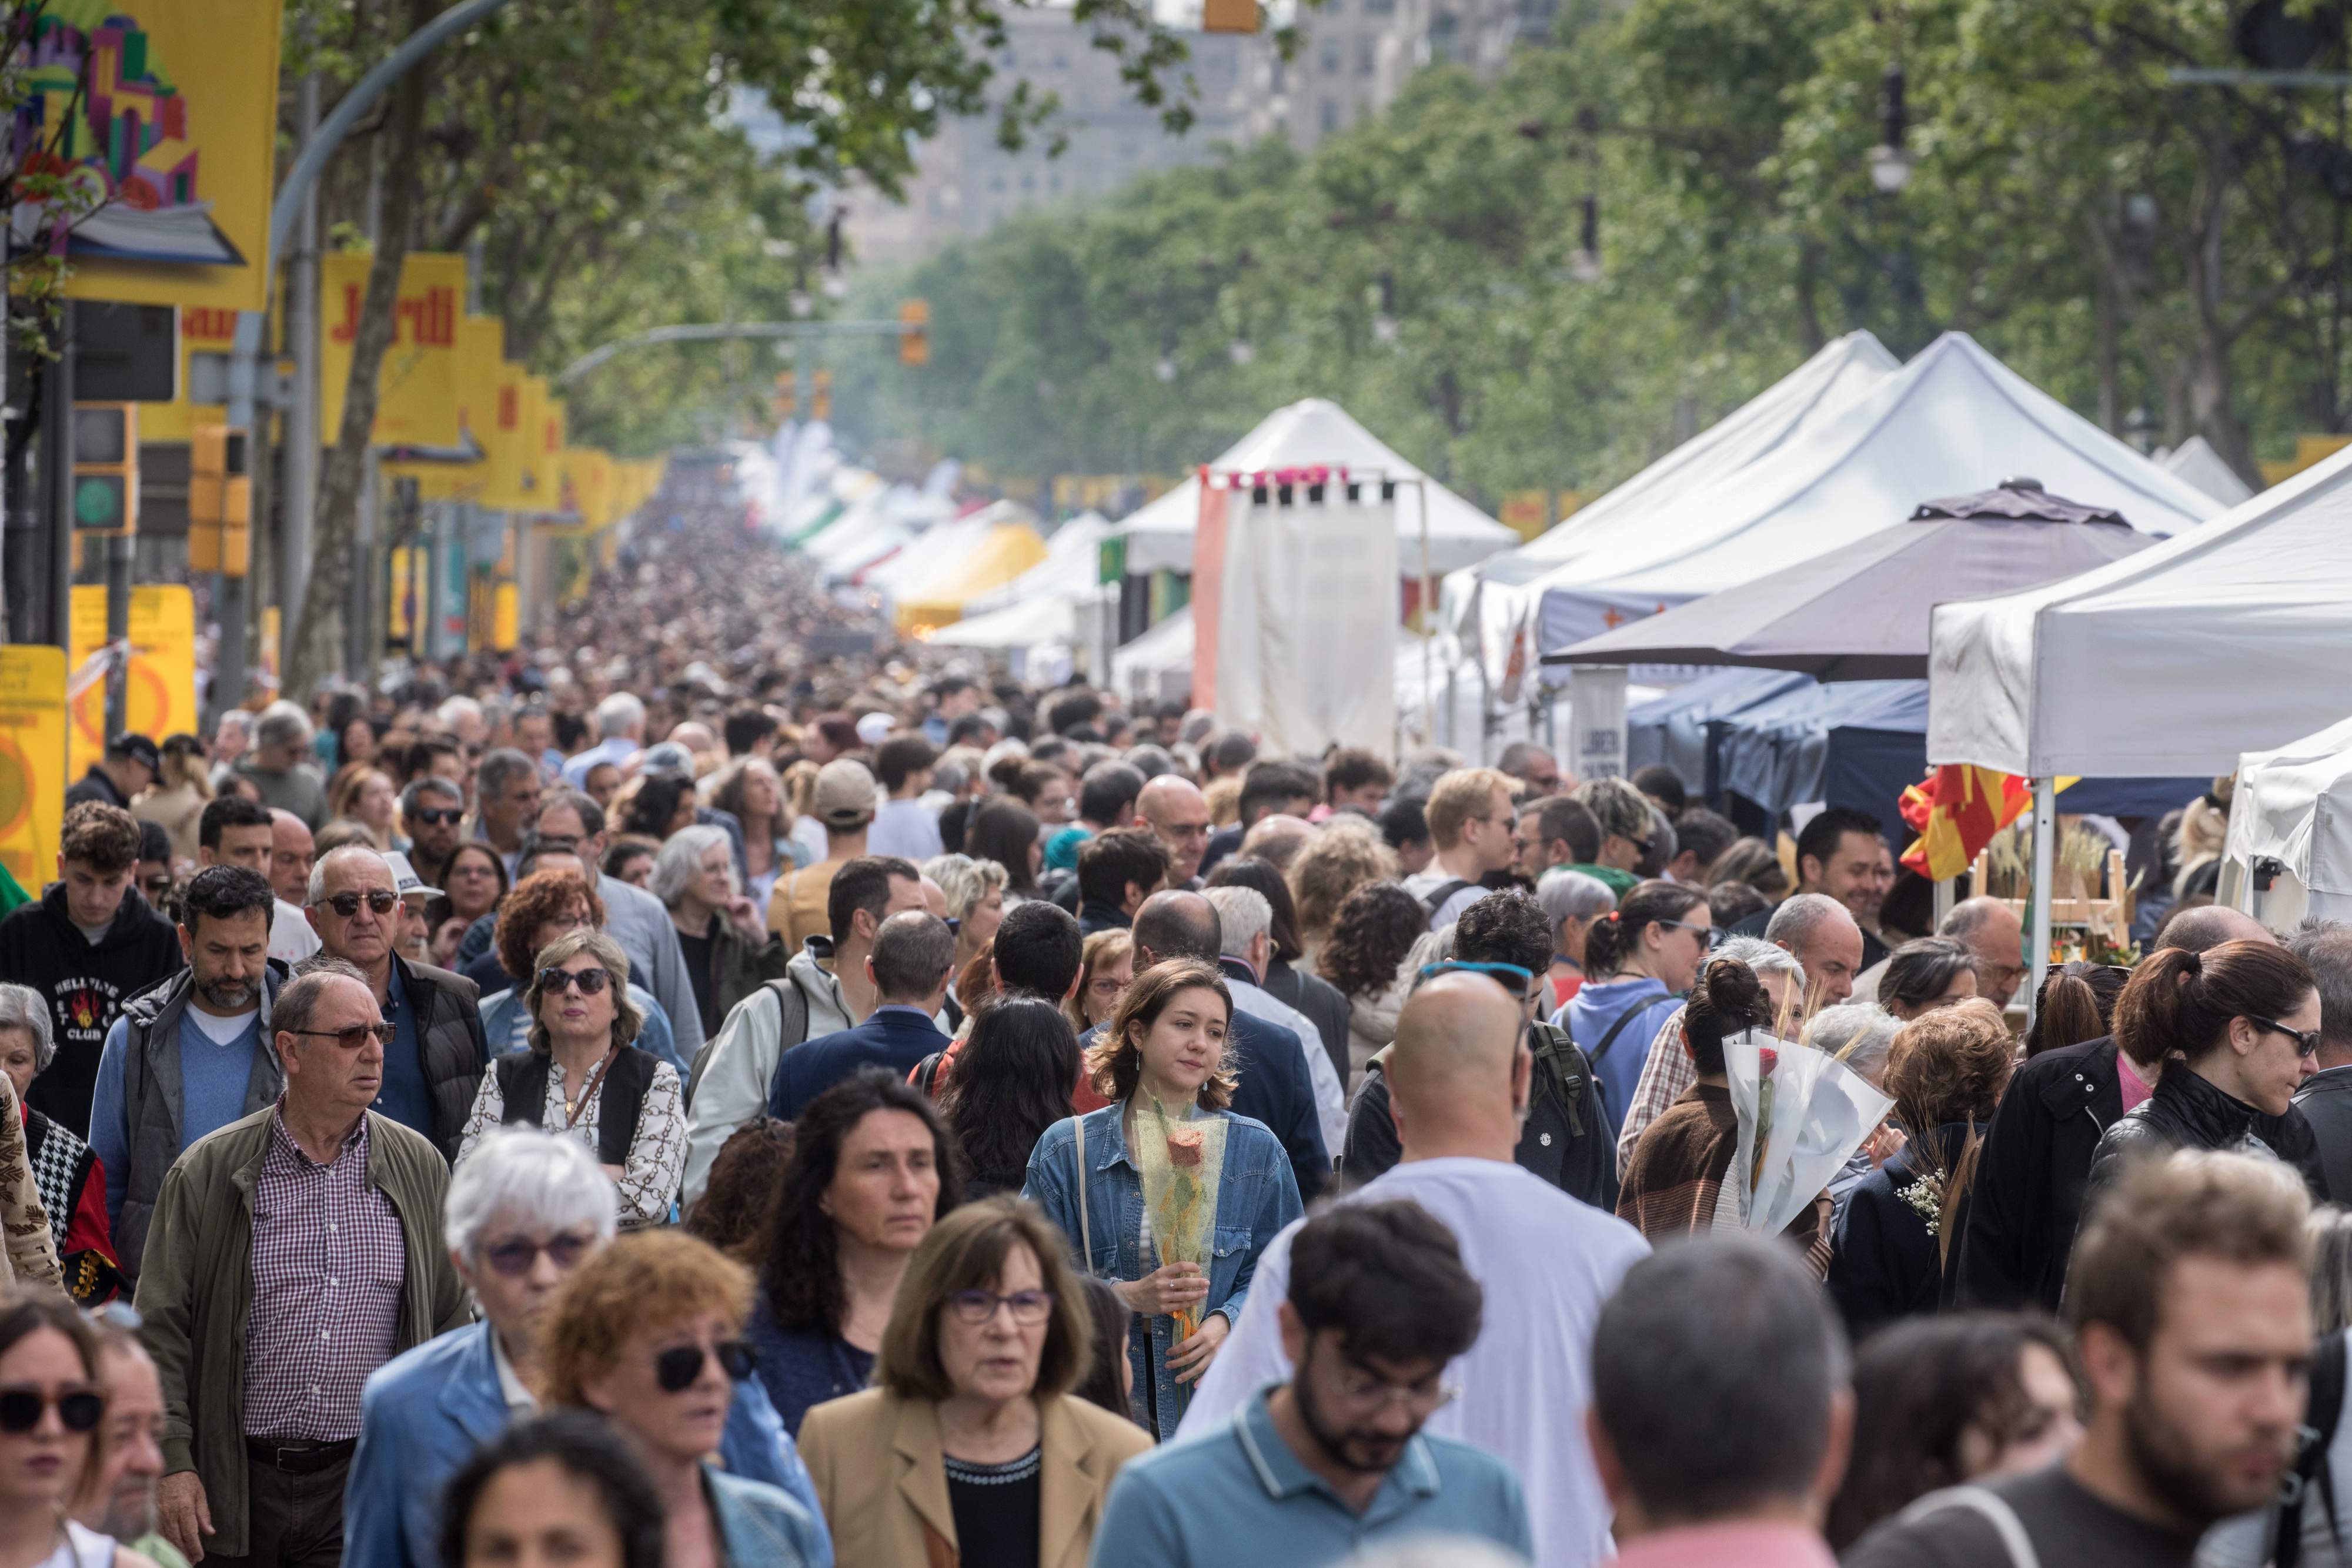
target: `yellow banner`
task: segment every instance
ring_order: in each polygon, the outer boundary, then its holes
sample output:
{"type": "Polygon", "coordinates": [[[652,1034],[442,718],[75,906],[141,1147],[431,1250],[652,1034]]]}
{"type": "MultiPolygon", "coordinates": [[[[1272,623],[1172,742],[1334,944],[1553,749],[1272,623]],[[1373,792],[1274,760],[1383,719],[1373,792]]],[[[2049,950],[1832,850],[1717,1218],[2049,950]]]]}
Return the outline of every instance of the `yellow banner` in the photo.
{"type": "Polygon", "coordinates": [[[543,512],[562,509],[562,477],[561,457],[568,441],[568,420],[565,402],[554,392],[544,378],[531,377],[536,394],[530,428],[539,433],[531,448],[530,464],[532,507],[543,512]]]}
{"type": "Polygon", "coordinates": [[[492,465],[487,455],[495,444],[503,347],[503,322],[495,317],[466,316],[458,323],[455,350],[457,418],[461,432],[458,445],[470,442],[487,454],[483,461],[465,464],[419,462],[385,464],[388,474],[418,480],[420,499],[482,502],[492,480],[492,465]]]}
{"type": "Polygon", "coordinates": [[[45,644],[0,646],[0,862],[26,892],[37,896],[46,883],[54,880],[64,796],[69,782],[66,773],[65,653],[45,644]]]}
{"type": "Polygon", "coordinates": [[[511,652],[517,645],[519,639],[519,598],[517,586],[513,582],[501,581],[497,583],[494,591],[492,649],[500,653],[511,652]]]}
{"type": "Polygon", "coordinates": [[[583,532],[599,531],[613,523],[614,465],[609,454],[595,448],[566,447],[559,455],[562,509],[578,517],[583,532]]]}
{"type": "Polygon", "coordinates": [[[246,311],[265,308],[264,267],[275,167],[280,21],[280,0],[79,0],[50,5],[32,28],[23,57],[30,62],[16,124],[33,130],[44,152],[55,152],[75,185],[100,200],[63,241],[73,270],[64,287],[69,297],[246,311]]]}
{"type": "MultiPolygon", "coordinates": [[[[459,441],[457,334],[466,287],[466,263],[463,256],[413,252],[404,258],[397,297],[395,333],[381,366],[373,440],[376,445],[456,446],[459,441]]],[[[364,253],[344,252],[324,256],[321,265],[321,440],[330,447],[339,440],[356,334],[373,257],[364,253]]]]}
{"type": "MultiPolygon", "coordinates": [[[[171,733],[199,733],[194,643],[194,625],[192,591],[184,585],[147,585],[133,588],[128,626],[132,653],[127,674],[125,729],[159,742],[171,733]]],[[[73,705],[68,761],[72,779],[79,779],[101,757],[104,742],[105,682],[89,687],[73,705]]],[[[107,591],[103,585],[75,585],[70,606],[70,667],[77,668],[105,643],[107,591]]]]}
{"type": "Polygon", "coordinates": [[[488,475],[478,502],[493,509],[512,510],[527,509],[533,500],[524,480],[530,470],[525,425],[529,398],[526,374],[520,365],[502,361],[494,370],[494,386],[487,428],[477,432],[486,449],[488,475]]]}

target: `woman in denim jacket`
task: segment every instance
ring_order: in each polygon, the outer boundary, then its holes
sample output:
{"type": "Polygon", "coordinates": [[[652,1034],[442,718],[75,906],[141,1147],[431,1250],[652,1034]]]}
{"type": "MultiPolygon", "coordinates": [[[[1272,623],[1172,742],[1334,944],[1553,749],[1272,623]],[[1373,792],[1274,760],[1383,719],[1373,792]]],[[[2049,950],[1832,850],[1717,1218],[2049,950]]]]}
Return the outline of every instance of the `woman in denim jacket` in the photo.
{"type": "Polygon", "coordinates": [[[1110,1282],[1138,1318],[1129,1332],[1136,1419],[1164,1440],[1172,1436],[1191,1396],[1242,1310],[1260,1255],[1273,1237],[1303,1212],[1295,1177],[1281,1142],[1263,1124],[1228,1112],[1234,1080],[1222,1064],[1233,1003],[1215,967],[1181,958],[1158,964],[1132,981],[1086,1061],[1095,1088],[1113,1102],[1106,1108],[1056,1124],[1039,1140],[1029,1160],[1024,1193],[1063,1229],[1082,1269],[1110,1282]],[[1152,1239],[1137,1148],[1139,1113],[1152,1136],[1163,1112],[1173,1121],[1188,1104],[1225,1124],[1206,1263],[1161,1263],[1152,1239]],[[1200,1326],[1180,1341],[1174,1313],[1189,1313],[1200,1326]]]}

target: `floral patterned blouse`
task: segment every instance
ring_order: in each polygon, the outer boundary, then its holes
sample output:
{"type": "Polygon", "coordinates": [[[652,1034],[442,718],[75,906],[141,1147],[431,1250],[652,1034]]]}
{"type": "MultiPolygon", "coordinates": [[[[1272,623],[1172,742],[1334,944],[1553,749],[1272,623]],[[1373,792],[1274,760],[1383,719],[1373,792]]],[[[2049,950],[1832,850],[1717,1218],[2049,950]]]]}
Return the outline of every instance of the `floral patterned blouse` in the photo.
{"type": "MultiPolygon", "coordinates": [[[[621,1227],[629,1228],[666,1223],[678,1190],[687,1152],[688,1124],[679,1077],[669,1063],[657,1061],[645,1095],[622,1175],[617,1178],[621,1227]]],[[[566,1129],[563,1064],[551,1061],[541,1126],[578,1139],[593,1155],[598,1153],[602,1092],[591,1093],[576,1122],[566,1129]]],[[[457,1163],[464,1164],[484,1135],[505,1122],[505,1107],[497,1072],[486,1071],[463,1134],[457,1163]]]]}

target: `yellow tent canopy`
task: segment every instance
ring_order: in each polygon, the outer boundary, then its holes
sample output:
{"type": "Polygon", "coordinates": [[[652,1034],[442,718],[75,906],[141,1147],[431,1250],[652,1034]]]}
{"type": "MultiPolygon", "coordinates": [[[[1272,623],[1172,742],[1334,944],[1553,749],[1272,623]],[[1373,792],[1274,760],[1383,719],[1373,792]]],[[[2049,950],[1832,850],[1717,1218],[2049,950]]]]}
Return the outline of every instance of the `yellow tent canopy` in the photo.
{"type": "Polygon", "coordinates": [[[918,637],[961,620],[964,603],[1006,583],[1044,560],[1047,552],[1044,539],[1027,524],[1007,522],[992,529],[962,558],[944,563],[905,591],[895,609],[898,629],[918,637]]]}

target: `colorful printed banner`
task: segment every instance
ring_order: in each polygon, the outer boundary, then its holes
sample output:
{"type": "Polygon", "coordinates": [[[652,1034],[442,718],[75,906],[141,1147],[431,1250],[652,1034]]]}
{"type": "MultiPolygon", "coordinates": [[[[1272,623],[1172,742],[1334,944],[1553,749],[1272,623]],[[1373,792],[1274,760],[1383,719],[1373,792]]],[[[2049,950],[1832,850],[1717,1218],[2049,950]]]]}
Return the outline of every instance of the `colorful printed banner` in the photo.
{"type": "MultiPolygon", "coordinates": [[[[460,441],[458,329],[466,287],[466,263],[464,256],[413,252],[404,257],[397,298],[394,338],[381,364],[373,442],[381,446],[456,447],[460,441]]],[[[353,350],[372,258],[367,253],[341,252],[322,257],[320,360],[321,442],[331,447],[340,436],[353,350]]]]}
{"type": "Polygon", "coordinates": [[[0,863],[29,893],[36,894],[54,879],[67,777],[66,655],[62,649],[43,645],[0,646],[0,863]]]}

